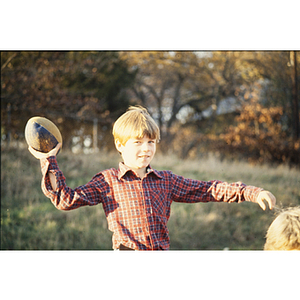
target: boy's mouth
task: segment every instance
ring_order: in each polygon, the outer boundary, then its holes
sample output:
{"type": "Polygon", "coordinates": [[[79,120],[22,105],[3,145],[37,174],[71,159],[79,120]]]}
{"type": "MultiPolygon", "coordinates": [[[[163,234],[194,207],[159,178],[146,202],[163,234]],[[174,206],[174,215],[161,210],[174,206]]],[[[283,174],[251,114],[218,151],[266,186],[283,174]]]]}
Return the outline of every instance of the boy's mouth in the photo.
{"type": "Polygon", "coordinates": [[[149,155],[144,155],[140,156],[137,156],[142,159],[146,159],[150,157],[149,155]]]}

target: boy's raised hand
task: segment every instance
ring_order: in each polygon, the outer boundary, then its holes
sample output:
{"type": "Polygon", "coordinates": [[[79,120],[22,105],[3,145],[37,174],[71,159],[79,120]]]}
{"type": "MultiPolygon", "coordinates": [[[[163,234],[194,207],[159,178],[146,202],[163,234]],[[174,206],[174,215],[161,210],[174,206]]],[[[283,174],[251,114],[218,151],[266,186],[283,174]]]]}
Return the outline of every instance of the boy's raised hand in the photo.
{"type": "Polygon", "coordinates": [[[267,191],[261,191],[258,196],[257,198],[257,202],[264,211],[266,208],[266,206],[264,202],[262,201],[265,200],[268,204],[270,209],[272,210],[276,203],[276,199],[274,195],[271,192],[267,191]]]}
{"type": "Polygon", "coordinates": [[[51,156],[56,156],[58,152],[61,147],[62,144],[60,143],[58,143],[57,146],[47,153],[45,153],[37,151],[30,146],[29,145],[28,149],[33,156],[38,159],[43,159],[47,158],[51,156]]]}

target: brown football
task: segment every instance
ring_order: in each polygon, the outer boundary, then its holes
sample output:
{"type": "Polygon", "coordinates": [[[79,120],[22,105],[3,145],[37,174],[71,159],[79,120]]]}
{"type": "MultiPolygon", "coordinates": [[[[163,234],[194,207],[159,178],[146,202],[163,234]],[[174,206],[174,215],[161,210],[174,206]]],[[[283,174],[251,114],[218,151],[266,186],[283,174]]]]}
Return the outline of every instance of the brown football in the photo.
{"type": "Polygon", "coordinates": [[[41,152],[46,153],[50,151],[55,148],[58,143],[62,143],[62,137],[60,132],[56,125],[52,122],[46,118],[37,116],[38,117],[33,117],[29,119],[25,127],[25,137],[27,144],[31,146],[34,149],[41,152]]]}

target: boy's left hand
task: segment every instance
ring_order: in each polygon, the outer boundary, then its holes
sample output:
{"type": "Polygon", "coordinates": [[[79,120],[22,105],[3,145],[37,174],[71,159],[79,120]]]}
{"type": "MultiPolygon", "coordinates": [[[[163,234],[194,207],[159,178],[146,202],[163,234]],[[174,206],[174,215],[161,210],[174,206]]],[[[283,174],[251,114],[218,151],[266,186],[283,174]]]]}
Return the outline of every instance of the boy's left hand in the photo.
{"type": "Polygon", "coordinates": [[[56,156],[58,152],[62,145],[61,143],[58,143],[56,147],[51,150],[47,153],[45,153],[38,151],[34,149],[30,146],[28,148],[29,151],[35,158],[40,159],[44,159],[48,157],[55,156],[56,156]]]}
{"type": "Polygon", "coordinates": [[[258,196],[256,201],[264,211],[266,208],[266,206],[263,200],[266,200],[268,204],[270,209],[272,210],[276,203],[276,199],[274,195],[271,192],[267,191],[261,191],[258,196]]]}

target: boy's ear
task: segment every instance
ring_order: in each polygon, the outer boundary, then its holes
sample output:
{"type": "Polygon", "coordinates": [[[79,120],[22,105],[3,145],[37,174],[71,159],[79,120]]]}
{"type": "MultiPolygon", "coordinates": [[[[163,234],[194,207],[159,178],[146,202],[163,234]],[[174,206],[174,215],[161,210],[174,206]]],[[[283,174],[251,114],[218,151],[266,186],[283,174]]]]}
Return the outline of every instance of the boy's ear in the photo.
{"type": "Polygon", "coordinates": [[[115,146],[118,151],[118,152],[122,153],[122,146],[123,146],[119,140],[117,138],[115,141],[115,146]]]}

